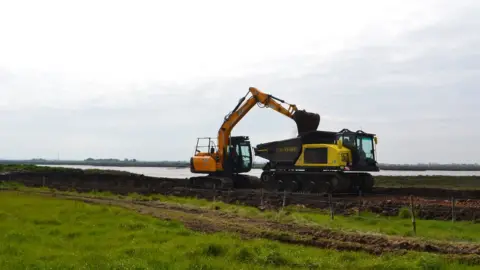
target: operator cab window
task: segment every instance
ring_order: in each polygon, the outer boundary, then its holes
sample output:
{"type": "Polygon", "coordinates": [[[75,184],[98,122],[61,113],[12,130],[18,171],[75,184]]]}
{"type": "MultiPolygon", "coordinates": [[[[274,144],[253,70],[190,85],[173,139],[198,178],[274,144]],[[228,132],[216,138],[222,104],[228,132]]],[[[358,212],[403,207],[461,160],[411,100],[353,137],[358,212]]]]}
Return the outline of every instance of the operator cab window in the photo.
{"type": "Polygon", "coordinates": [[[353,136],[343,135],[342,142],[344,145],[349,146],[355,146],[355,137],[353,136]]]}
{"type": "Polygon", "coordinates": [[[373,159],[373,139],[370,137],[366,137],[360,136],[362,137],[358,137],[357,142],[359,150],[361,150],[361,152],[364,152],[366,158],[373,159]]]}
{"type": "Polygon", "coordinates": [[[251,163],[251,151],[249,146],[247,145],[242,145],[240,149],[242,157],[243,165],[245,168],[249,168],[251,163]]]}

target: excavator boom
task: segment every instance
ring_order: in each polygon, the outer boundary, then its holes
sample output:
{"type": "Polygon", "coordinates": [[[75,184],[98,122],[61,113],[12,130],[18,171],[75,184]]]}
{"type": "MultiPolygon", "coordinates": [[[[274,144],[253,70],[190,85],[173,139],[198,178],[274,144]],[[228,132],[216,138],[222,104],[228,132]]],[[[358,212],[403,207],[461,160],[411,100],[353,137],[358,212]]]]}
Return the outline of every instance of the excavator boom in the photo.
{"type": "Polygon", "coordinates": [[[229,140],[232,130],[251,109],[257,104],[261,104],[274,110],[292,119],[296,122],[299,135],[306,132],[315,131],[318,127],[320,120],[320,116],[317,114],[305,112],[304,110],[300,111],[294,104],[289,104],[283,100],[268,94],[262,92],[254,87],[250,87],[246,95],[240,99],[238,103],[231,113],[226,116],[224,121],[218,132],[218,149],[219,159],[223,160],[227,145],[229,144],[229,140]],[[281,103],[289,105],[286,109],[281,103]],[[249,93],[252,94],[250,98],[246,100],[249,93]]]}

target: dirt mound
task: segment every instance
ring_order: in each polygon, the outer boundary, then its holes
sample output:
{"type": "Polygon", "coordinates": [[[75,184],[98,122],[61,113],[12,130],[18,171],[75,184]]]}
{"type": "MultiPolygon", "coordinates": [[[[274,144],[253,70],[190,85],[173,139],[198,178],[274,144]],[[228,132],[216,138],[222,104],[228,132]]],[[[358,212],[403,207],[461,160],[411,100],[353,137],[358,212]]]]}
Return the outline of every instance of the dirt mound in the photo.
{"type": "Polygon", "coordinates": [[[34,187],[40,187],[44,186],[63,190],[72,189],[106,191],[121,193],[137,192],[143,190],[142,194],[146,191],[155,192],[171,188],[175,186],[187,186],[189,182],[188,179],[176,178],[162,178],[146,176],[145,175],[119,171],[83,170],[72,170],[68,169],[63,171],[46,171],[24,172],[17,172],[0,175],[0,181],[11,181],[23,183],[24,185],[34,187]]]}

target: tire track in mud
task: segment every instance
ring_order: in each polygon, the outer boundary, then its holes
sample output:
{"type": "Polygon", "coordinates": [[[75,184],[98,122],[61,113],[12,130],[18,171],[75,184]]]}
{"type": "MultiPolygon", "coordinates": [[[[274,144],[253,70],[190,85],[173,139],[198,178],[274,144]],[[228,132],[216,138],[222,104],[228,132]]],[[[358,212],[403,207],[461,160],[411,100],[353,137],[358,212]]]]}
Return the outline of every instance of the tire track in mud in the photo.
{"type": "Polygon", "coordinates": [[[24,193],[81,201],[87,203],[122,207],[133,210],[143,214],[166,220],[174,220],[182,222],[187,228],[205,233],[228,232],[237,234],[246,239],[261,238],[279,241],[285,243],[347,251],[362,251],[377,255],[387,252],[393,252],[401,254],[411,251],[432,253],[446,255],[452,258],[465,260],[474,264],[480,264],[480,244],[464,243],[452,243],[440,241],[426,241],[399,237],[343,232],[311,226],[295,224],[286,224],[260,218],[245,217],[220,211],[180,205],[155,201],[147,201],[110,198],[92,197],[77,195],[69,195],[45,191],[17,191],[24,193]]]}

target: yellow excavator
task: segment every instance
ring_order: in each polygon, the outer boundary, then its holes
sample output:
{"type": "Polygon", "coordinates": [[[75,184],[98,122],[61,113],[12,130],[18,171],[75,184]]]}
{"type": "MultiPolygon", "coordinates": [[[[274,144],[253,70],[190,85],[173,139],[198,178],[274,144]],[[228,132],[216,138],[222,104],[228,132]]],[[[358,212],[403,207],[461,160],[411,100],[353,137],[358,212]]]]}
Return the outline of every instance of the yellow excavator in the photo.
{"type": "Polygon", "coordinates": [[[190,178],[192,185],[199,187],[234,188],[247,187],[251,185],[254,177],[240,174],[251,171],[252,166],[252,149],[248,136],[231,136],[232,130],[249,111],[257,104],[261,107],[268,107],[294,120],[297,125],[298,133],[302,134],[307,132],[316,130],[320,122],[320,116],[315,113],[310,113],[303,110],[299,110],[295,105],[286,103],[285,101],[269,94],[264,93],[254,87],[250,87],[246,95],[240,99],[238,103],[230,114],[225,117],[223,123],[218,131],[218,136],[216,140],[210,137],[198,138],[194,155],[190,160],[190,169],[192,173],[205,174],[209,175],[190,178]],[[247,99],[248,94],[252,95],[247,99]],[[282,104],[286,104],[285,108],[282,104]]]}
{"type": "Polygon", "coordinates": [[[362,190],[367,192],[371,190],[374,184],[373,177],[367,172],[379,170],[376,160],[376,148],[377,138],[375,134],[371,134],[360,131],[353,132],[345,128],[339,132],[317,131],[321,119],[318,114],[300,110],[295,105],[287,103],[283,100],[250,87],[246,95],[241,98],[231,113],[226,116],[219,130],[217,140],[210,138],[198,138],[194,155],[190,160],[190,169],[192,173],[208,175],[189,178],[192,185],[196,187],[224,189],[262,187],[271,190],[288,190],[292,192],[348,192],[362,190]],[[231,136],[232,128],[257,104],[261,107],[268,107],[294,120],[297,126],[298,136],[290,139],[259,144],[253,148],[255,155],[268,160],[264,167],[260,179],[255,177],[242,174],[248,172],[252,169],[252,149],[248,136],[231,136]],[[247,99],[248,94],[252,95],[247,99]]]}

